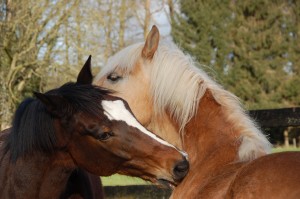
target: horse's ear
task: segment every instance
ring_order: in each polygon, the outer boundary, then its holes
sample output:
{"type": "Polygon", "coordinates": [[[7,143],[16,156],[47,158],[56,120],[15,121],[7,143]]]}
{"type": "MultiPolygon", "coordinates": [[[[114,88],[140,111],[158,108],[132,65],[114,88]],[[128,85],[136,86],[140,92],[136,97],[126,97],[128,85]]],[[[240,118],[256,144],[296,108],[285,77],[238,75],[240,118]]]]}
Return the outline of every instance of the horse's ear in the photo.
{"type": "Polygon", "coordinates": [[[82,68],[79,74],[78,75],[77,79],[77,83],[82,84],[91,84],[93,79],[92,73],[91,70],[91,55],[90,55],[85,63],[82,68]]]}
{"type": "Polygon", "coordinates": [[[38,99],[44,104],[48,112],[53,115],[58,117],[62,117],[63,115],[63,111],[65,107],[66,109],[66,102],[64,98],[60,96],[56,95],[52,95],[40,93],[38,92],[34,92],[34,94],[36,97],[38,99]]]}
{"type": "Polygon", "coordinates": [[[144,46],[142,50],[142,57],[148,59],[152,59],[158,47],[159,41],[159,37],[160,37],[158,28],[154,25],[148,35],[146,39],[145,45],[144,46]]]}

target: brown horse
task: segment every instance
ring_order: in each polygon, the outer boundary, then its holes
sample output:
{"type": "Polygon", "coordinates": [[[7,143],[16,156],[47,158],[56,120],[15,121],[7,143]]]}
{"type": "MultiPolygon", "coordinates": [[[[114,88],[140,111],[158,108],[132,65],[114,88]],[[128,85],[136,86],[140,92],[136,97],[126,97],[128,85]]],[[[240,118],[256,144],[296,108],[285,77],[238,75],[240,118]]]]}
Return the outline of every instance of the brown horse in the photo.
{"type": "MultiPolygon", "coordinates": [[[[99,176],[90,173],[80,168],[76,168],[70,175],[70,176],[67,181],[65,188],[60,195],[59,199],[101,199],[105,198],[101,181],[99,177],[99,176]]],[[[11,130],[12,129],[6,129],[0,133],[0,147],[6,139],[9,134],[11,130]]]]}
{"type": "Polygon", "coordinates": [[[37,99],[29,98],[23,101],[18,108],[15,114],[11,131],[1,139],[0,154],[0,199],[14,198],[31,199],[37,198],[42,199],[59,198],[64,191],[68,179],[73,171],[79,167],[96,175],[106,176],[117,173],[139,177],[155,183],[166,182],[176,185],[182,180],[188,171],[189,165],[183,152],[144,128],[133,116],[126,102],[118,97],[111,96],[110,91],[91,85],[92,80],[89,64],[85,64],[77,79],[77,83],[68,83],[57,89],[51,90],[44,94],[40,93],[34,93],[37,99]]]}
{"type": "MultiPolygon", "coordinates": [[[[101,181],[99,177],[99,176],[90,173],[80,168],[78,168],[72,172],[66,184],[65,190],[63,192],[60,197],[60,199],[68,199],[72,197],[73,198],[78,198],[99,199],[103,199],[104,195],[101,181]]],[[[91,66],[91,56],[90,56],[87,61],[85,66],[83,68],[87,70],[82,70],[82,74],[84,74],[88,75],[88,78],[92,78],[92,75],[90,70],[91,66]]],[[[5,130],[0,133],[0,142],[5,140],[4,139],[8,134],[11,130],[11,128],[5,130]]]]}
{"type": "Polygon", "coordinates": [[[201,68],[197,68],[191,57],[187,56],[173,44],[159,43],[159,30],[154,26],[150,32],[145,42],[134,44],[122,50],[108,60],[107,64],[97,76],[94,83],[116,91],[114,95],[124,98],[129,104],[137,118],[143,125],[154,132],[158,132],[159,136],[187,152],[189,157],[190,165],[190,171],[181,184],[174,189],[171,198],[177,199],[192,198],[300,198],[300,153],[287,153],[267,155],[270,151],[271,146],[266,138],[242,108],[237,97],[212,80],[201,68]]]}

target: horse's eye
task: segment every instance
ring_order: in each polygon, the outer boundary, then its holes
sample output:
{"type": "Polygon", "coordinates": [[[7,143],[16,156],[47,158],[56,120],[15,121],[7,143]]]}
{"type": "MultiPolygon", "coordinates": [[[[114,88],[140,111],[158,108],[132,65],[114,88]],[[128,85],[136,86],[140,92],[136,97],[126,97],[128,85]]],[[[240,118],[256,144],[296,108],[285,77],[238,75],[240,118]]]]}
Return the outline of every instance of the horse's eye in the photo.
{"type": "Polygon", "coordinates": [[[104,132],[102,133],[101,133],[97,135],[97,139],[101,141],[104,141],[110,138],[113,134],[112,132],[104,132]]]}
{"type": "Polygon", "coordinates": [[[108,75],[107,78],[109,80],[113,82],[115,82],[123,78],[115,73],[112,73],[108,75]]]}

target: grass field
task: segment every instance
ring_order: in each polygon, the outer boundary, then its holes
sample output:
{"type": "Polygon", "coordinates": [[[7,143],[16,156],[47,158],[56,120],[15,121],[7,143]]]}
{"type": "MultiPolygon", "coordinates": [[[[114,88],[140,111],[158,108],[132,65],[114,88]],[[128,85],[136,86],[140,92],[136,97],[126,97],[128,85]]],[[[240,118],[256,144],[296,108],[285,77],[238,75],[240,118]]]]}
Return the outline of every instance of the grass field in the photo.
{"type": "Polygon", "coordinates": [[[101,177],[102,182],[104,186],[122,186],[135,185],[139,185],[152,184],[149,182],[147,182],[139,178],[136,178],[122,175],[117,174],[107,177],[101,177]]]}
{"type": "Polygon", "coordinates": [[[278,148],[273,148],[272,151],[274,153],[280,152],[293,151],[300,151],[300,148],[296,148],[292,147],[288,148],[280,147],[276,147],[278,148]]]}
{"type": "MultiPolygon", "coordinates": [[[[137,178],[130,177],[116,174],[108,177],[101,177],[103,185],[106,186],[120,186],[135,185],[139,185],[152,184],[149,182],[147,182],[141,179],[137,178]]],[[[291,148],[293,147],[288,148],[276,147],[278,148],[273,148],[272,151],[274,153],[278,152],[291,151],[300,151],[300,148],[291,148]]]]}

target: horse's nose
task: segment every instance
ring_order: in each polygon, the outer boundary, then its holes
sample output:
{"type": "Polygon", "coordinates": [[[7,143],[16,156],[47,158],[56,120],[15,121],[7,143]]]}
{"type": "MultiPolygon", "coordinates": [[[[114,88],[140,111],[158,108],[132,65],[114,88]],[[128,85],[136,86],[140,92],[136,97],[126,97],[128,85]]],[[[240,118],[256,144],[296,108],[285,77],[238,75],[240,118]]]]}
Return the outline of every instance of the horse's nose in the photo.
{"type": "Polygon", "coordinates": [[[189,163],[184,156],[184,160],[177,163],[174,168],[173,171],[174,176],[174,180],[178,182],[181,182],[188,172],[189,168],[189,163]]]}

